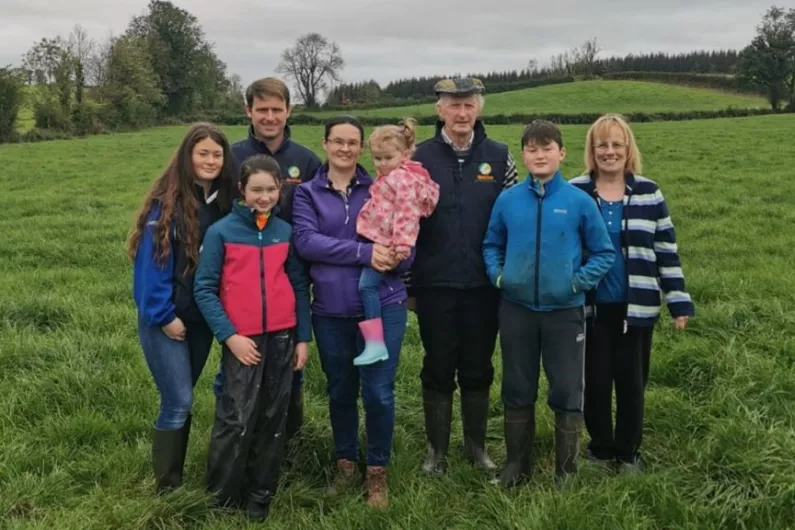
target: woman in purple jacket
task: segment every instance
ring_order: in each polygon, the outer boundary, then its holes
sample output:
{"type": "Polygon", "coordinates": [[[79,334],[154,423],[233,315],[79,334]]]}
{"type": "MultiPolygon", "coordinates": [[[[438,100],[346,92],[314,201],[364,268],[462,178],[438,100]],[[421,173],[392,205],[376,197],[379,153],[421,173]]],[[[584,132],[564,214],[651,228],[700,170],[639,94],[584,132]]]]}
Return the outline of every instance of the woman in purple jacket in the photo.
{"type": "Polygon", "coordinates": [[[367,449],[367,488],[369,505],[378,509],[387,507],[386,468],[389,463],[395,418],[394,385],[401,347],[407,323],[406,292],[401,276],[410,267],[414,254],[401,263],[389,248],[358,238],[356,231],[356,217],[369,197],[369,190],[372,180],[358,162],[364,147],[364,131],[360,122],[351,116],[339,116],[326,123],[323,145],[329,158],[311,181],[301,184],[295,191],[293,207],[294,242],[298,252],[310,265],[310,275],[313,286],[313,327],[322,367],[327,377],[330,415],[337,460],[337,473],[331,490],[338,493],[355,485],[358,454],[358,397],[360,389],[365,410],[367,449]],[[363,309],[358,290],[359,276],[364,265],[385,273],[379,288],[385,340],[389,353],[387,360],[360,367],[355,367],[352,360],[364,350],[364,342],[357,325],[363,318],[363,309]]]}

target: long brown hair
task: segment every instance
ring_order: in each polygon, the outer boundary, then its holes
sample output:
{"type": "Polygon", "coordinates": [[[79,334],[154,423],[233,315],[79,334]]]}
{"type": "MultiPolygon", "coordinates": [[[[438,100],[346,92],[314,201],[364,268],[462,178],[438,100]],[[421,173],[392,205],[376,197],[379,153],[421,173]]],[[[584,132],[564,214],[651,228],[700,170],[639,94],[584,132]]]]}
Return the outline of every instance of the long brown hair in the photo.
{"type": "Polygon", "coordinates": [[[231,205],[235,180],[232,167],[232,157],[229,143],[224,134],[213,124],[201,122],[190,127],[163,173],[153,184],[143,201],[129,235],[127,243],[128,256],[131,260],[135,259],[139,244],[154,203],[158,203],[160,212],[154,228],[157,261],[162,266],[167,260],[171,251],[169,236],[170,226],[174,223],[176,232],[185,250],[187,261],[185,275],[194,270],[198,262],[200,229],[198,216],[199,206],[194,190],[196,176],[192,159],[193,148],[200,141],[209,138],[221,146],[223,151],[223,163],[215,184],[217,195],[216,199],[222,213],[229,212],[231,205]]]}

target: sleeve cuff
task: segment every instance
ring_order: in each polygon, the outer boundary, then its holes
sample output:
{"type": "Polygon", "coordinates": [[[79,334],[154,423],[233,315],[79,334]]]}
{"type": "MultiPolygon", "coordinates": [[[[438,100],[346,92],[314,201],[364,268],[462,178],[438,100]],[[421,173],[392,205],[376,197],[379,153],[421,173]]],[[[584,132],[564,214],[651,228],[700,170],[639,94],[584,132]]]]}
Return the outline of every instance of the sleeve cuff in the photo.
{"type": "Polygon", "coordinates": [[[154,324],[158,327],[162,327],[167,325],[174,321],[177,317],[175,311],[170,311],[161,321],[154,324]]]}
{"type": "Polygon", "coordinates": [[[358,243],[357,255],[359,259],[360,264],[364,266],[370,265],[372,262],[373,244],[362,242],[358,243]]]}

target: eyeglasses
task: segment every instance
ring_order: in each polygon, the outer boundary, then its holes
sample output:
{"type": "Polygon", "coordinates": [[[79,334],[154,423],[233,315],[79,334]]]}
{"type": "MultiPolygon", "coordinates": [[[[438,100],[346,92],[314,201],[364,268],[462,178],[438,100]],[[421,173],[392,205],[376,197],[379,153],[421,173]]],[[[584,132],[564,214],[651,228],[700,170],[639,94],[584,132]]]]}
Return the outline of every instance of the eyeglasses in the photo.
{"type": "Polygon", "coordinates": [[[360,141],[356,140],[350,140],[346,141],[340,138],[328,139],[327,142],[332,144],[336,148],[340,149],[346,146],[352,150],[358,148],[360,145],[360,141]]]}
{"type": "Polygon", "coordinates": [[[602,142],[594,146],[595,150],[603,152],[608,150],[611,146],[616,152],[623,149],[627,146],[622,143],[612,143],[602,142]]]}

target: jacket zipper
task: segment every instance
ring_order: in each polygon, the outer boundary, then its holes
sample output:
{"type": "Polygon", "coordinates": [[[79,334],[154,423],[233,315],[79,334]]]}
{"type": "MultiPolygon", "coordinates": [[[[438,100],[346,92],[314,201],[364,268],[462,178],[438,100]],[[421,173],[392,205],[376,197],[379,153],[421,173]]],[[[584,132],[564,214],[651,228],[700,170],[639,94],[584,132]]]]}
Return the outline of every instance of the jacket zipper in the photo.
{"type": "Polygon", "coordinates": [[[262,231],[258,231],[259,249],[260,271],[262,304],[262,332],[264,335],[267,331],[267,312],[266,295],[265,272],[265,265],[264,260],[262,239],[263,239],[262,231]]]}
{"type": "Polygon", "coordinates": [[[538,196],[538,208],[537,221],[535,259],[535,304],[536,308],[540,308],[539,286],[540,288],[540,266],[541,234],[542,214],[543,196],[538,196]]]}
{"type": "MultiPolygon", "coordinates": [[[[622,232],[622,249],[623,257],[626,261],[628,254],[628,221],[627,214],[630,204],[632,196],[632,188],[629,188],[626,196],[626,200],[622,206],[622,224],[621,228],[622,232]]],[[[626,277],[627,303],[624,308],[623,329],[623,334],[626,334],[628,330],[628,319],[629,291],[628,278],[629,272],[628,267],[625,267],[627,278],[626,277]]]]}

